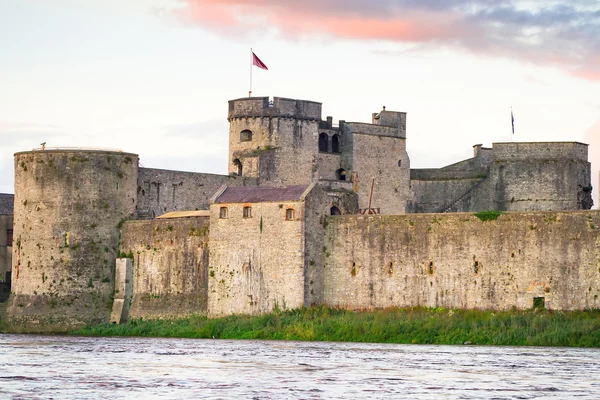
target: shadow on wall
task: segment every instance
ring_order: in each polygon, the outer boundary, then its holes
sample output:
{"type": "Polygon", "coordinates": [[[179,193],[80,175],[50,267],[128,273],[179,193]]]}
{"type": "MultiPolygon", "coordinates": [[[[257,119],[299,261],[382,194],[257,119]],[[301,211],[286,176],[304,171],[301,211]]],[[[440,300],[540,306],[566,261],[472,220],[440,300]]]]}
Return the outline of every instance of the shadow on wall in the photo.
{"type": "Polygon", "coordinates": [[[592,192],[594,203],[592,209],[599,209],[600,199],[599,201],[600,179],[599,173],[600,167],[600,120],[599,118],[586,133],[583,141],[590,145],[588,158],[591,163],[591,183],[593,187],[593,194],[592,192]]]}

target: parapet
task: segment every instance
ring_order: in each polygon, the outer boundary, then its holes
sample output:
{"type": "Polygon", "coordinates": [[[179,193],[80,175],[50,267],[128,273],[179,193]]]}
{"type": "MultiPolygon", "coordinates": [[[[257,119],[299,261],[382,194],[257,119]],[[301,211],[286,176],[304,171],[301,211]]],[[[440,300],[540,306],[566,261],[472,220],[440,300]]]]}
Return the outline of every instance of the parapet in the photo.
{"type": "Polygon", "coordinates": [[[406,112],[386,111],[384,106],[383,110],[378,113],[372,113],[372,124],[377,125],[391,127],[406,131],[406,112]]]}
{"type": "Polygon", "coordinates": [[[263,117],[277,117],[321,121],[321,110],[322,104],[317,102],[276,97],[271,101],[266,97],[250,97],[246,98],[242,98],[229,101],[228,121],[234,118],[263,117]]]}
{"type": "Polygon", "coordinates": [[[495,160],[520,160],[543,159],[566,159],[588,161],[588,145],[583,143],[575,142],[510,142],[508,143],[493,143],[493,151],[495,160]]]}

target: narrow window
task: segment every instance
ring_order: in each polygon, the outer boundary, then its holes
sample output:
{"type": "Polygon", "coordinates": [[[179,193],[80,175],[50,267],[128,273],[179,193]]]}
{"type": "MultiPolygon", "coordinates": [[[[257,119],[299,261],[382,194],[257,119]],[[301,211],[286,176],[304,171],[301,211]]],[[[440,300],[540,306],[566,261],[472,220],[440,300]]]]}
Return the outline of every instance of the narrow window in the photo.
{"type": "Polygon", "coordinates": [[[341,212],[338,207],[334,206],[332,207],[331,207],[330,211],[330,215],[341,215],[341,212]]]}
{"type": "Polygon", "coordinates": [[[291,221],[295,220],[295,210],[291,208],[287,208],[289,209],[286,209],[286,214],[285,216],[287,221],[291,221]]]}
{"type": "Polygon", "coordinates": [[[334,134],[332,138],[332,153],[340,153],[340,147],[339,136],[338,134],[334,134]]]}
{"type": "Polygon", "coordinates": [[[235,174],[238,176],[242,176],[243,170],[242,164],[240,160],[239,159],[235,159],[233,162],[234,165],[236,169],[235,174]]]}
{"type": "Polygon", "coordinates": [[[398,167],[401,167],[401,160],[398,160],[398,167]]]}
{"type": "Polygon", "coordinates": [[[252,132],[249,130],[244,130],[240,132],[240,141],[244,142],[245,141],[252,141],[252,132]]]}
{"type": "Polygon", "coordinates": [[[223,219],[228,218],[228,208],[226,207],[220,207],[220,212],[219,217],[223,219]]]}
{"type": "Polygon", "coordinates": [[[244,207],[243,208],[243,218],[251,218],[252,216],[252,208],[250,206],[246,206],[244,207]]]}
{"type": "Polygon", "coordinates": [[[319,152],[323,152],[326,153],[328,152],[329,140],[328,135],[325,133],[321,133],[319,136],[319,142],[318,144],[319,148],[319,152]]]}
{"type": "Polygon", "coordinates": [[[7,245],[8,247],[12,247],[13,243],[13,229],[7,229],[7,245]]]}
{"type": "Polygon", "coordinates": [[[338,180],[346,181],[346,172],[345,170],[340,168],[336,172],[336,176],[338,180]]]}

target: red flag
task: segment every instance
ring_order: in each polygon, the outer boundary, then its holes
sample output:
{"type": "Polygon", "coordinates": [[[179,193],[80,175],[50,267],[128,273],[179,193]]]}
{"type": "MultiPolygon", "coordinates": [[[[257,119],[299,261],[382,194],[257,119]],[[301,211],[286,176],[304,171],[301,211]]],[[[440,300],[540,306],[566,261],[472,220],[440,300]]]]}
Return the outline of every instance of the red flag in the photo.
{"type": "Polygon", "coordinates": [[[252,52],[253,60],[253,65],[265,70],[268,70],[267,66],[258,58],[254,52],[252,52]]]}

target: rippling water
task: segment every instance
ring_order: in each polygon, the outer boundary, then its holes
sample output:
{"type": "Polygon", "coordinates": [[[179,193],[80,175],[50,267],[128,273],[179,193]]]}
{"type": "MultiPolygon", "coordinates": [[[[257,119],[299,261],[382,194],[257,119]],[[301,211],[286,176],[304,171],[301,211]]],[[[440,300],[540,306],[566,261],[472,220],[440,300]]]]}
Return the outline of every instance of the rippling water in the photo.
{"type": "Polygon", "coordinates": [[[28,399],[67,398],[80,399],[93,398],[116,399],[151,398],[254,399],[353,399],[359,398],[462,399],[532,399],[563,398],[600,399],[600,349],[398,345],[315,342],[245,341],[139,338],[95,338],[52,336],[0,335],[0,398],[28,399]]]}

